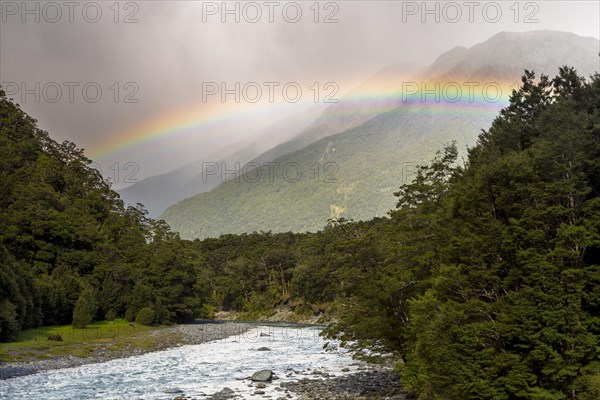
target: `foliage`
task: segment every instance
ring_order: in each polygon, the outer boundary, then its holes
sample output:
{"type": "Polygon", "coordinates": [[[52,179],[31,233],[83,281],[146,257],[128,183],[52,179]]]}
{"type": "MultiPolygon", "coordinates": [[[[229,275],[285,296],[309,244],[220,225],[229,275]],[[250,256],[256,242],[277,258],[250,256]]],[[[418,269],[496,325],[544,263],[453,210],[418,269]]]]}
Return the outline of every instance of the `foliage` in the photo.
{"type": "Polygon", "coordinates": [[[93,317],[93,300],[90,289],[85,289],[80,295],[75,305],[73,312],[73,326],[76,328],[84,328],[92,321],[93,317]]]}
{"type": "Polygon", "coordinates": [[[189,245],[181,241],[164,222],[148,219],[142,205],[125,206],[84,155],[83,151],[70,142],[57,143],[0,90],[0,304],[0,341],[14,340],[22,329],[45,325],[74,323],[78,326],[84,326],[95,318],[122,317],[129,311],[133,317],[142,307],[151,306],[157,311],[157,320],[162,323],[181,322],[191,320],[202,306],[194,292],[196,280],[196,256],[188,252],[189,245]]]}
{"type": "Polygon", "coordinates": [[[387,232],[380,229],[385,261],[370,272],[368,281],[358,274],[365,261],[351,269],[358,282],[339,300],[340,319],[326,330],[330,336],[351,340],[356,348],[376,344],[399,355],[398,367],[405,386],[423,399],[459,398],[488,399],[588,399],[597,394],[600,329],[600,206],[598,172],[600,141],[600,75],[587,82],[569,68],[561,68],[559,76],[552,80],[526,71],[521,89],[512,94],[510,104],[480,136],[478,145],[469,151],[468,163],[462,168],[455,167],[455,151],[451,147],[430,165],[421,167],[413,183],[400,187],[398,208],[392,212],[387,232]]]}
{"type": "Polygon", "coordinates": [[[141,325],[150,326],[153,324],[155,317],[155,312],[149,307],[143,307],[137,314],[135,319],[136,323],[140,324],[141,325]]]}
{"type": "Polygon", "coordinates": [[[48,334],[47,339],[50,341],[57,341],[62,342],[63,340],[62,336],[58,333],[54,334],[48,334]]]}

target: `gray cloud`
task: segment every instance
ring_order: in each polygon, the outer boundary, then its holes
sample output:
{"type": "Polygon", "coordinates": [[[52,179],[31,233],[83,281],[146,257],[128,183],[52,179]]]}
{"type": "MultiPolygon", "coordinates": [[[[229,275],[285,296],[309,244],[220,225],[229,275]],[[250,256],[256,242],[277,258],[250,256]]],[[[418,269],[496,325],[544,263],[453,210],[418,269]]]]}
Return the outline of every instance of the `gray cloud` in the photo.
{"type": "MultiPolygon", "coordinates": [[[[189,1],[170,2],[136,1],[125,10],[126,2],[120,2],[119,24],[113,21],[112,2],[98,2],[104,14],[97,23],[88,23],[76,10],[73,24],[65,16],[56,23],[34,22],[30,15],[24,24],[18,15],[10,15],[7,2],[21,7],[22,2],[2,1],[3,18],[0,28],[0,82],[24,82],[31,88],[35,83],[60,82],[97,82],[103,88],[103,98],[97,103],[87,102],[78,94],[73,103],[63,100],[53,104],[45,100],[20,102],[25,110],[39,119],[40,125],[58,140],[72,140],[82,147],[90,148],[106,140],[118,140],[120,133],[155,118],[173,113],[200,101],[203,82],[337,81],[343,93],[388,65],[425,66],[441,53],[457,45],[470,46],[487,39],[502,30],[521,31],[544,29],[570,31],[583,36],[599,36],[599,3],[592,1],[554,1],[530,2],[534,8],[520,9],[519,22],[514,22],[514,12],[509,9],[513,2],[497,2],[504,13],[497,23],[486,22],[480,12],[474,12],[475,23],[466,21],[466,8],[462,5],[463,18],[455,24],[442,20],[437,24],[430,15],[426,23],[421,22],[420,14],[412,15],[404,22],[402,11],[409,2],[338,1],[337,24],[313,23],[312,2],[299,2],[304,15],[298,23],[288,23],[277,10],[274,24],[266,20],[266,7],[262,6],[263,18],[259,23],[235,22],[222,23],[218,14],[203,22],[203,2],[189,1]],[[110,86],[115,82],[134,82],[139,88],[137,104],[125,104],[121,101],[127,92],[120,86],[119,101],[115,104],[110,86]],[[127,24],[121,21],[133,9],[139,9],[135,16],[140,22],[127,24]],[[535,10],[538,23],[523,23],[524,17],[535,10]]],[[[249,137],[269,122],[269,118],[244,121],[240,130],[207,128],[184,146],[144,157],[136,149],[105,159],[104,163],[134,161],[140,164],[139,178],[166,171],[249,137]]],[[[324,9],[326,2],[320,2],[320,20],[334,8],[324,9]]],[[[42,7],[49,2],[29,1],[42,7]]],[[[54,2],[65,10],[64,2],[54,2]]],[[[283,113],[272,113],[281,118],[283,113]]]]}

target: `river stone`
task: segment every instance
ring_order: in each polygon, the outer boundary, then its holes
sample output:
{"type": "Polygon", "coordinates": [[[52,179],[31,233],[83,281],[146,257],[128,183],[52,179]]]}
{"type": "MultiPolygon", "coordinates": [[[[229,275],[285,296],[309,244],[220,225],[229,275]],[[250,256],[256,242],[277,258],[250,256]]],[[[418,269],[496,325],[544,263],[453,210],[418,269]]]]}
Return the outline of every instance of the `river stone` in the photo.
{"type": "Polygon", "coordinates": [[[164,389],[164,393],[169,394],[174,394],[183,393],[183,390],[182,390],[178,388],[170,388],[165,390],[164,389]]]}
{"type": "Polygon", "coordinates": [[[271,381],[273,376],[273,372],[270,370],[262,370],[257,372],[256,372],[251,376],[252,381],[264,382],[271,381]]]}
{"type": "Polygon", "coordinates": [[[222,391],[217,392],[210,397],[211,399],[216,400],[229,399],[234,397],[235,393],[231,388],[226,387],[221,390],[222,391]]]}
{"type": "Polygon", "coordinates": [[[261,347],[256,350],[258,351],[269,351],[271,350],[267,347],[261,347]]]}

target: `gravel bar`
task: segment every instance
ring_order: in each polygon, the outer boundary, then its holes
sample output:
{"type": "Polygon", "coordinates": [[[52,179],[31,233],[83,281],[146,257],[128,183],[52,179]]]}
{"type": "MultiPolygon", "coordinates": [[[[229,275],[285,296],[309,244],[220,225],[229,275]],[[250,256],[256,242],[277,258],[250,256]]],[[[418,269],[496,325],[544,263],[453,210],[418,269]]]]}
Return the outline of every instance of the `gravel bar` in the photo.
{"type": "Polygon", "coordinates": [[[99,349],[92,356],[83,358],[74,356],[58,357],[51,359],[39,360],[28,362],[0,362],[0,380],[8,379],[20,376],[29,375],[42,371],[74,367],[88,364],[104,362],[114,359],[134,356],[150,352],[163,350],[189,344],[200,344],[242,334],[251,328],[249,324],[233,322],[207,322],[202,323],[179,325],[149,332],[149,335],[159,335],[161,339],[158,346],[150,350],[130,347],[117,351],[99,349]]]}

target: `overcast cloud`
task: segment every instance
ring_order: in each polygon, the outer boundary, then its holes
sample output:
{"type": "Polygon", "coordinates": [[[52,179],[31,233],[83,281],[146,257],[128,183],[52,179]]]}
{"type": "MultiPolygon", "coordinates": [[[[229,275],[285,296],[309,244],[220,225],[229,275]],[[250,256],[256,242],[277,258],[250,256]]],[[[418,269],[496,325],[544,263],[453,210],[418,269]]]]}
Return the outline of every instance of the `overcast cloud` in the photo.
{"type": "MultiPolygon", "coordinates": [[[[176,1],[144,1],[120,2],[104,1],[95,3],[102,11],[102,16],[93,24],[96,7],[74,1],[73,23],[69,21],[69,2],[27,2],[27,8],[39,11],[39,23],[34,14],[22,15],[23,2],[3,1],[0,31],[0,83],[24,83],[30,88],[50,82],[79,82],[70,103],[65,86],[62,99],[53,104],[43,96],[38,103],[31,94],[22,101],[20,92],[12,96],[57,140],[70,140],[87,149],[99,149],[134,127],[202,101],[202,82],[321,82],[337,82],[342,95],[387,65],[401,64],[409,70],[427,65],[443,52],[459,45],[468,47],[488,39],[500,31],[558,30],[598,38],[600,9],[598,1],[547,1],[525,2],[498,1],[502,14],[494,24],[496,6],[488,6],[486,16],[482,11],[487,2],[479,2],[473,13],[474,22],[469,22],[469,9],[464,2],[456,2],[463,16],[453,23],[447,19],[457,18],[454,9],[438,4],[440,23],[435,22],[435,14],[427,14],[425,24],[421,20],[421,2],[338,1],[334,2],[297,2],[303,13],[297,23],[287,22],[295,17],[294,5],[286,7],[287,15],[283,15],[284,2],[272,2],[274,22],[269,22],[269,7],[263,1],[256,2],[263,16],[255,23],[244,21],[256,17],[256,9],[239,2],[229,2],[226,7],[241,9],[239,24],[229,14],[225,23],[221,21],[222,2],[176,1]],[[103,89],[103,96],[96,104],[82,98],[81,85],[94,81],[103,89]],[[124,96],[139,87],[134,97],[139,103],[123,104],[124,96]],[[113,101],[113,82],[120,84],[118,102],[113,101]],[[331,13],[337,23],[323,23],[323,19],[331,13]],[[62,16],[54,23],[57,8],[61,8],[62,16]],[[319,11],[319,23],[314,22],[316,7],[319,11]],[[138,22],[124,23],[126,16],[138,22]],[[115,9],[120,12],[115,24],[115,9]],[[123,87],[128,82],[136,86],[123,87]]],[[[255,120],[249,119],[235,125],[208,127],[198,132],[182,146],[151,152],[135,148],[96,160],[103,165],[131,161],[140,164],[138,178],[164,172],[248,137],[292,109],[288,107],[255,120]]],[[[429,8],[437,7],[435,2],[427,2],[429,8]]]]}

